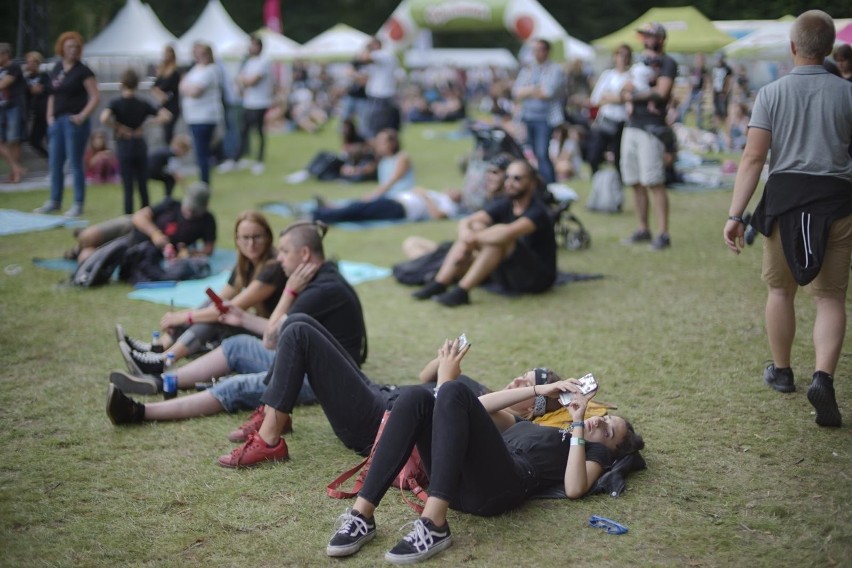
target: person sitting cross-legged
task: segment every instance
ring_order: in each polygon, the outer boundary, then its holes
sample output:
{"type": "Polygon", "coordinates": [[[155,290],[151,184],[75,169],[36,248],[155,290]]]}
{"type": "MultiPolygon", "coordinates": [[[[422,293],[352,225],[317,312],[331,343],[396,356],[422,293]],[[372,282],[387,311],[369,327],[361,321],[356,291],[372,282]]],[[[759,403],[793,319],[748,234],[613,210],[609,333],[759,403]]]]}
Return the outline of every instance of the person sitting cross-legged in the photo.
{"type": "Polygon", "coordinates": [[[552,288],[556,277],[556,246],[553,221],[546,204],[536,196],[538,178],[533,167],[525,160],[516,160],[506,169],[505,196],[487,204],[484,208],[466,217],[459,223],[458,238],[451,247],[435,279],[411,295],[418,299],[433,298],[441,304],[451,307],[469,303],[469,291],[490,278],[508,291],[519,293],[540,293],[552,288]],[[457,286],[447,289],[457,281],[457,286]]]}

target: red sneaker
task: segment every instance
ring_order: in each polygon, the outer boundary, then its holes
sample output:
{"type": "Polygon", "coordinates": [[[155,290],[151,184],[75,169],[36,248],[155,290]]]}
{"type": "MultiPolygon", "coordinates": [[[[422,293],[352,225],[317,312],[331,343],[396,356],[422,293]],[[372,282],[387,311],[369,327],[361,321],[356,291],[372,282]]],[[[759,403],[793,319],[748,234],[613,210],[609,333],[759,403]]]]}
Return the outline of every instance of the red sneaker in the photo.
{"type": "Polygon", "coordinates": [[[278,444],[273,447],[269,447],[263,439],[257,433],[253,433],[248,435],[246,442],[239,447],[234,449],[231,453],[219,457],[218,462],[220,466],[230,468],[243,468],[256,466],[268,462],[280,462],[288,459],[288,448],[283,438],[280,439],[278,444]]]}
{"type": "MultiPolygon", "coordinates": [[[[228,435],[228,439],[232,442],[240,443],[246,441],[248,435],[258,431],[265,417],[265,405],[261,405],[250,415],[249,419],[228,435]]],[[[282,433],[282,435],[292,432],[292,420],[290,416],[287,416],[282,433]]]]}

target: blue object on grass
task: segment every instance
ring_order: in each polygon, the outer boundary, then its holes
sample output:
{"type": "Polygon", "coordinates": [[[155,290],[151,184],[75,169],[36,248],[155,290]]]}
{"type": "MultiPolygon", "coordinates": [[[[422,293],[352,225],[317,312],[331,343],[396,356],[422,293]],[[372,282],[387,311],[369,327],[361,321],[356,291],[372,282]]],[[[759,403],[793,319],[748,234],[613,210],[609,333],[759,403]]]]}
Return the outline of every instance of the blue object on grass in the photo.
{"type": "Polygon", "coordinates": [[[628,528],[610,519],[594,515],[589,520],[589,526],[603,529],[609,534],[613,534],[618,535],[628,533],[628,528]]]}
{"type": "Polygon", "coordinates": [[[5,209],[0,209],[0,235],[9,235],[50,229],[58,227],[85,227],[88,223],[87,221],[78,219],[71,219],[61,216],[28,213],[15,210],[5,209]]]}
{"type": "Polygon", "coordinates": [[[178,281],[174,280],[167,280],[163,281],[157,281],[139,282],[134,285],[134,289],[159,288],[172,288],[176,286],[178,281]]]}

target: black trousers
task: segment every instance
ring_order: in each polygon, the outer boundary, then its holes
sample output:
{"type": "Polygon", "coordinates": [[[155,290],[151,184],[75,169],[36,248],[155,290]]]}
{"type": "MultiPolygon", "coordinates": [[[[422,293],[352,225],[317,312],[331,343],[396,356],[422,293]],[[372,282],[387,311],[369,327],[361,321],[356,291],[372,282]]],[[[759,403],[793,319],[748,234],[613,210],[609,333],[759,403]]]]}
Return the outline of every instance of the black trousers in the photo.
{"type": "Polygon", "coordinates": [[[124,194],[124,214],[131,214],[135,211],[133,204],[133,187],[135,179],[138,186],[141,202],[140,208],[148,207],[149,203],[149,197],[147,187],[148,174],[147,169],[147,145],[145,139],[141,138],[121,139],[116,140],[118,159],[124,194]]]}
{"type": "Polygon", "coordinates": [[[597,172],[604,159],[604,155],[607,150],[612,151],[614,155],[614,166],[620,173],[620,153],[621,139],[624,127],[624,123],[620,123],[615,133],[609,134],[593,126],[590,130],[589,140],[587,150],[587,160],[593,173],[597,172]]]}
{"type": "Polygon", "coordinates": [[[243,108],[240,138],[240,148],[239,157],[242,157],[249,153],[250,147],[249,134],[252,129],[256,130],[259,138],[259,146],[257,154],[257,162],[264,162],[265,148],[264,119],[267,109],[251,109],[243,108]]]}
{"type": "Polygon", "coordinates": [[[524,481],[514,459],[492,419],[473,392],[463,383],[452,382],[443,384],[436,398],[424,389],[406,389],[401,391],[375,451],[371,467],[359,496],[375,505],[379,503],[416,444],[429,474],[429,495],[447,500],[453,509],[481,516],[497,515],[520,505],[525,500],[524,481]]]}
{"type": "Polygon", "coordinates": [[[285,413],[291,414],[306,376],[336,435],[348,448],[365,455],[369,453],[385,410],[397,393],[396,388],[373,384],[339,342],[319,322],[304,314],[289,315],[280,333],[274,361],[266,379],[267,388],[261,400],[265,404],[285,413]]]}

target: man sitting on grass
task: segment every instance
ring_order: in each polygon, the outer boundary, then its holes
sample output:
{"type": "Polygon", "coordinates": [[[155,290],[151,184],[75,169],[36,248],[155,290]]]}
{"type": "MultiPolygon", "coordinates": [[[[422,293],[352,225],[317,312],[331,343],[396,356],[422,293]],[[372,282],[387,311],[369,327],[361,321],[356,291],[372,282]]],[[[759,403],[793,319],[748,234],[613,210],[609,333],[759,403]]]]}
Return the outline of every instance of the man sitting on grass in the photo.
{"type": "Polygon", "coordinates": [[[538,177],[534,168],[525,160],[516,160],[509,165],[506,176],[505,196],[487,204],[484,208],[463,219],[459,225],[458,235],[434,280],[412,294],[417,299],[433,298],[444,306],[452,307],[469,303],[469,291],[489,278],[507,291],[519,293],[540,293],[552,288],[556,277],[556,246],[553,220],[546,204],[536,196],[538,177]],[[453,282],[458,282],[457,286],[447,289],[453,282]]]}

